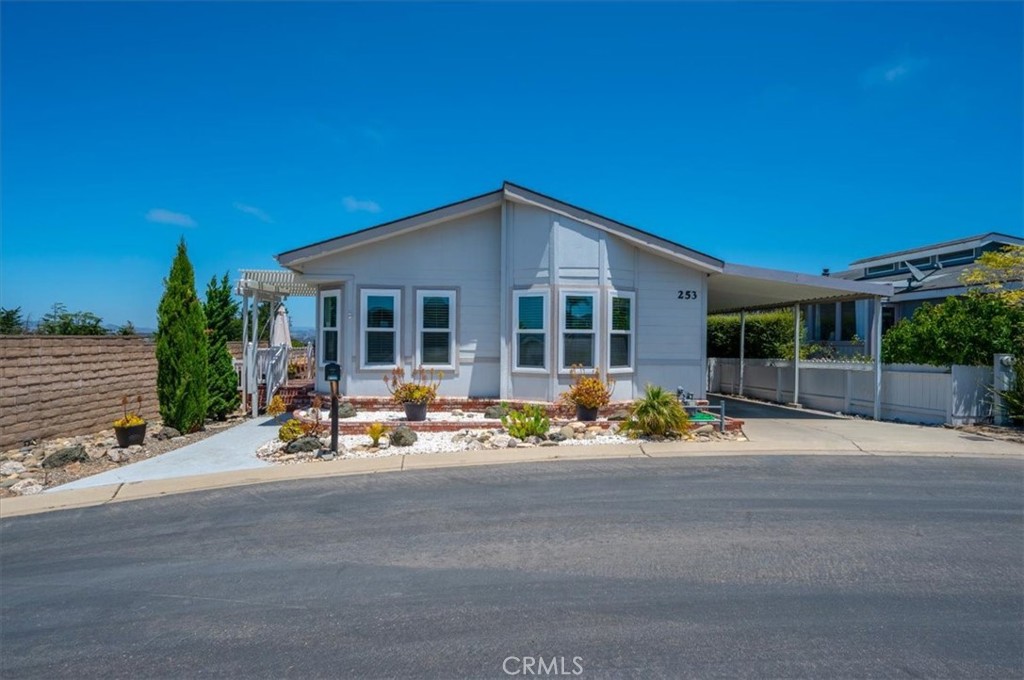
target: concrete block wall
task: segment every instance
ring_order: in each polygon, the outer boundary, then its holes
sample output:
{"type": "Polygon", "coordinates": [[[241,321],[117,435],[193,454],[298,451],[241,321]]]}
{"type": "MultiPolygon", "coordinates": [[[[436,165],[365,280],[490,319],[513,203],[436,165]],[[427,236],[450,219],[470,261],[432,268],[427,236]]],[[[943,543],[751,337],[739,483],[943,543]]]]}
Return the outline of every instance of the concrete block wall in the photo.
{"type": "Polygon", "coordinates": [[[151,338],[102,336],[0,336],[0,450],[16,447],[26,440],[87,434],[109,428],[122,414],[121,398],[127,395],[135,407],[137,394],[143,397],[142,416],[150,422],[158,417],[155,346],[151,338]]]}

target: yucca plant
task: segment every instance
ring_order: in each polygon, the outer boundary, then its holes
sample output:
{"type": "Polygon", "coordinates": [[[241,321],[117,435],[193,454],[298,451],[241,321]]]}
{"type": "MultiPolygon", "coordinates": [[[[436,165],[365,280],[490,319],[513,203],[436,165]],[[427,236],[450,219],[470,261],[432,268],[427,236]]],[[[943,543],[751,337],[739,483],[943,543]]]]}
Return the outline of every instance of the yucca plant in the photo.
{"type": "Polygon", "coordinates": [[[647,384],[643,397],[632,404],[629,409],[629,417],[620,424],[620,430],[632,437],[647,436],[665,436],[671,433],[682,434],[688,430],[689,416],[675,395],[658,386],[647,384]]]}

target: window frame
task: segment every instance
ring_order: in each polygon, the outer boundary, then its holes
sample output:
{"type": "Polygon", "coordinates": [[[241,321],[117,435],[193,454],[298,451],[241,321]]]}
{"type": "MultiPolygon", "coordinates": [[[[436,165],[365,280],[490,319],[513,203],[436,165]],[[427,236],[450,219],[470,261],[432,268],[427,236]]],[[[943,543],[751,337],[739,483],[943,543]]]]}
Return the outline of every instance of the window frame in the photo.
{"type": "Polygon", "coordinates": [[[558,375],[569,375],[572,367],[565,366],[565,352],[564,341],[566,333],[571,332],[575,334],[589,333],[593,335],[594,342],[593,357],[593,366],[583,368],[589,372],[601,368],[602,346],[600,335],[600,291],[595,289],[564,289],[559,292],[560,305],[558,311],[558,375]],[[565,328],[565,312],[567,308],[566,299],[570,296],[585,296],[591,298],[593,314],[591,331],[565,328]]]}
{"type": "Polygon", "coordinates": [[[402,311],[401,302],[402,290],[398,288],[360,288],[359,332],[360,346],[359,369],[365,371],[390,371],[401,364],[401,323],[402,311]],[[367,363],[367,356],[368,349],[367,334],[371,330],[368,325],[368,296],[388,296],[394,299],[394,316],[392,329],[371,329],[375,332],[389,331],[393,332],[394,363],[367,363]]]}
{"type": "Polygon", "coordinates": [[[457,319],[457,289],[416,289],[415,293],[416,307],[416,332],[414,352],[415,366],[443,370],[455,370],[458,362],[456,337],[457,319]],[[423,351],[422,336],[424,332],[447,332],[449,336],[449,362],[445,364],[426,364],[423,360],[423,351]],[[443,297],[448,298],[449,312],[447,329],[429,328],[424,328],[423,300],[427,297],[443,297]]]}
{"type": "Polygon", "coordinates": [[[317,341],[320,346],[317,350],[317,365],[322,368],[328,363],[341,363],[341,289],[323,289],[319,291],[318,300],[319,304],[318,313],[318,330],[317,341]],[[329,327],[324,324],[324,298],[332,298],[336,299],[335,316],[335,324],[329,327]],[[335,347],[337,358],[329,362],[324,356],[327,345],[324,339],[325,332],[333,331],[337,333],[335,347]]]}
{"type": "Polygon", "coordinates": [[[636,349],[635,345],[636,315],[636,291],[630,291],[610,290],[607,297],[606,314],[608,339],[605,360],[608,374],[622,374],[633,373],[636,367],[635,362],[636,349]],[[629,337],[629,362],[628,366],[613,367],[611,361],[612,335],[625,335],[629,337]],[[617,298],[630,300],[629,319],[629,331],[614,330],[613,325],[613,313],[614,301],[617,298]]]}
{"type": "Polygon", "coordinates": [[[550,291],[541,289],[524,289],[513,291],[512,373],[538,374],[549,375],[550,368],[550,291]],[[525,366],[519,366],[519,337],[520,333],[533,334],[540,334],[544,335],[543,367],[525,366]],[[542,301],[542,329],[519,329],[519,300],[523,297],[540,297],[542,301]]]}

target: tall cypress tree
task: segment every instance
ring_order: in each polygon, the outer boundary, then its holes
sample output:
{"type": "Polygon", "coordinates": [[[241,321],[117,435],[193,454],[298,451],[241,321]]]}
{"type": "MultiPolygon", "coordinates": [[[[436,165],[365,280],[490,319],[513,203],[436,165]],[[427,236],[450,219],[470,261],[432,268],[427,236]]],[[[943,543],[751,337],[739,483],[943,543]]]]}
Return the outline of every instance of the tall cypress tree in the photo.
{"type": "Polygon", "coordinates": [[[185,241],[182,237],[168,276],[164,282],[165,290],[159,305],[156,351],[158,365],[157,386],[160,414],[165,424],[187,434],[202,429],[207,411],[208,393],[207,379],[208,371],[208,347],[205,316],[202,305],[195,291],[194,270],[188,258],[185,241]]]}
{"type": "Polygon", "coordinates": [[[234,369],[233,359],[227,345],[233,324],[238,313],[238,305],[232,297],[227,272],[218,284],[216,276],[212,277],[207,287],[204,309],[206,314],[209,360],[208,387],[209,399],[207,415],[223,421],[227,414],[236,410],[240,403],[237,375],[234,369]]]}

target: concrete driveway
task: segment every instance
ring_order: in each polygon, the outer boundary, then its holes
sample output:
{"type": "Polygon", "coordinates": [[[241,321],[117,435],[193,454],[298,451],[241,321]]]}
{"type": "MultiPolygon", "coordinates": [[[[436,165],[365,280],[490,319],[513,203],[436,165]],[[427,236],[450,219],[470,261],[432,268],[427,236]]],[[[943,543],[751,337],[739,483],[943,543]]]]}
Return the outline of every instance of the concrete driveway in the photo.
{"type": "Polygon", "coordinates": [[[1024,445],[988,438],[938,426],[928,426],[876,421],[779,406],[710,394],[713,405],[725,398],[727,415],[745,420],[744,432],[756,450],[842,452],[860,451],[866,453],[937,453],[991,455],[1024,455],[1024,445]]]}

